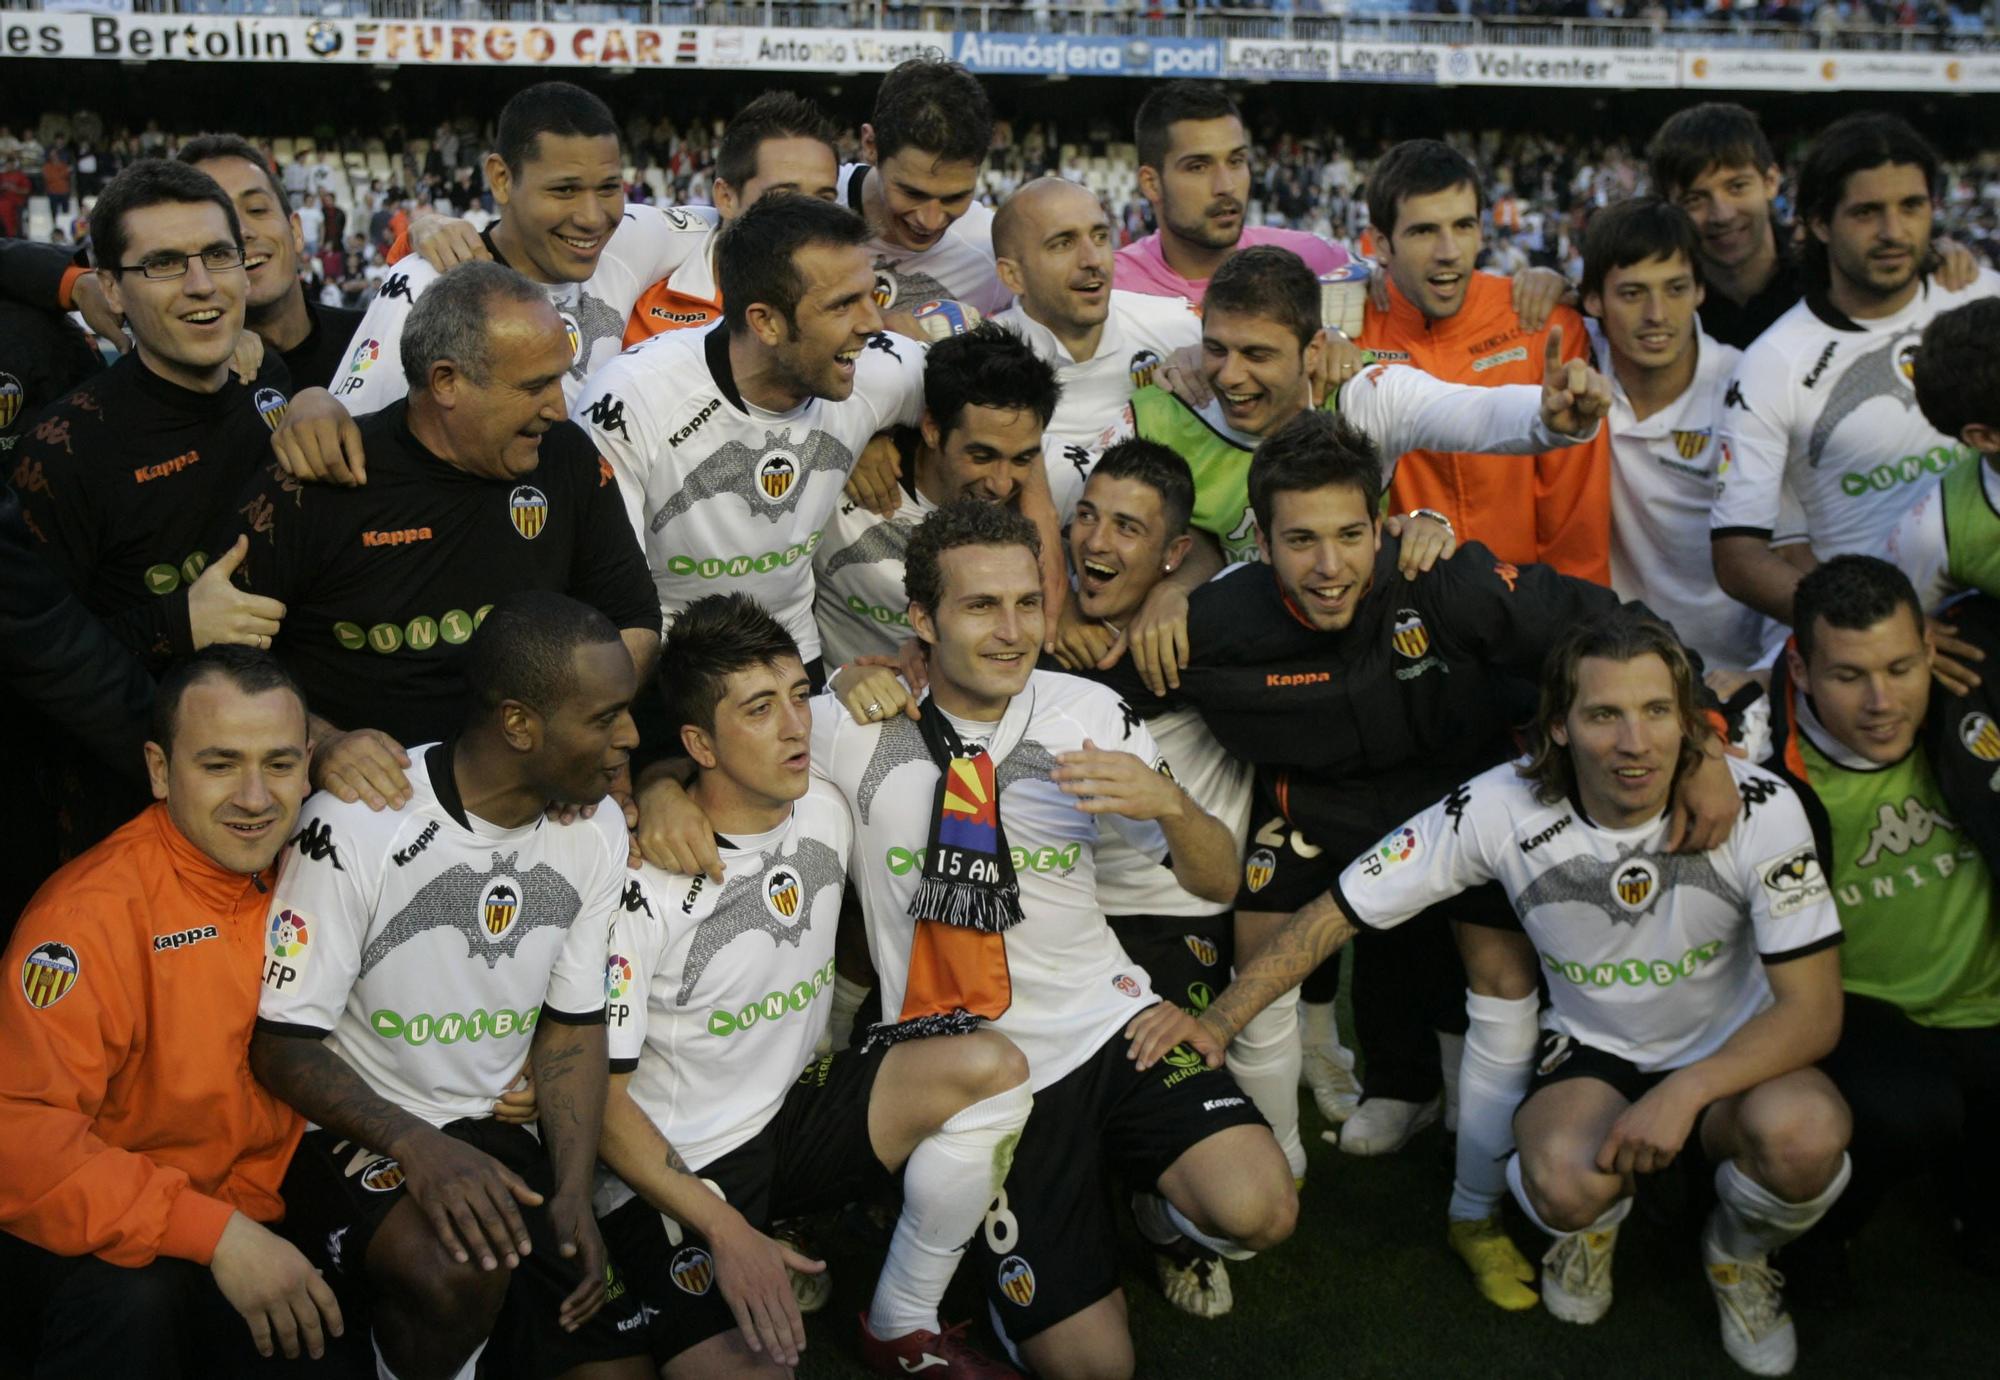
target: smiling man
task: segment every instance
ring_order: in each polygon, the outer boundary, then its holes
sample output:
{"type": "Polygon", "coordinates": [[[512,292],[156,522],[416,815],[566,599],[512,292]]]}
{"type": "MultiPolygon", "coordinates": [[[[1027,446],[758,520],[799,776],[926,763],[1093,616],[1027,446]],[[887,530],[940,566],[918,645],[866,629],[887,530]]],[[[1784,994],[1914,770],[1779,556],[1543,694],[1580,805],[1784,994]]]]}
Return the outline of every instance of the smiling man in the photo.
{"type": "Polygon", "coordinates": [[[1936,152],[1904,120],[1865,112],[1837,121],[1813,143],[1799,171],[1799,206],[1809,236],[1803,249],[1808,293],[1747,350],[1726,392],[1719,427],[1723,452],[1711,522],[1711,554],[1717,581],[1731,596],[1785,624],[1792,621],[1791,599],[1803,569],[1837,554],[1884,551],[1902,516],[1924,492],[1924,481],[1973,459],[1970,448],[1933,428],[1919,409],[1911,376],[1922,330],[1933,317],[1965,302],[2000,294],[2000,274],[1986,269],[1963,291],[1948,290],[1932,274],[1932,241],[1939,167],[1936,152]],[[1787,490],[1802,509],[1809,548],[1782,557],[1770,546],[1787,490]]]}
{"type": "Polygon", "coordinates": [[[1016,304],[998,317],[1056,369],[1063,395],[1045,432],[1047,466],[1058,513],[1066,516],[1074,506],[1105,433],[1115,427],[1132,394],[1152,383],[1156,370],[1177,352],[1200,341],[1200,317],[1186,300],[1113,289],[1112,233],[1108,215],[1095,194],[1082,185],[1046,176],[1019,188],[995,214],[993,237],[1000,279],[1016,296],[1016,304]]]}
{"type": "Polygon", "coordinates": [[[917,713],[857,724],[830,697],[814,708],[812,759],[854,809],[855,864],[887,1018],[869,1037],[894,1043],[988,1022],[1026,1055],[1035,1101],[1007,1179],[971,1249],[1001,1339],[1040,1376],[1131,1376],[1135,1366],[1109,1208],[1111,1174],[1155,1194],[1153,1226],[1231,1252],[1272,1247],[1290,1235],[1298,1207],[1289,1168],[1270,1132],[1227,1075],[1195,1066],[1139,1073],[1124,1060],[1120,1029],[1155,998],[1145,969],[1123,952],[1098,906],[1094,860],[1101,836],[1112,827],[1193,893],[1218,901],[1233,889],[1235,841],[1176,784],[1148,731],[1102,686],[1033,668],[1044,636],[1036,528],[1003,505],[958,500],[929,515],[912,538],[905,567],[911,625],[930,650],[929,696],[917,713]]]}
{"type": "Polygon", "coordinates": [[[41,1314],[43,1363],[163,1380],[244,1373],[262,1354],[320,1355],[343,1326],[332,1292],[295,1248],[265,1228],[284,1214],[278,1188],[304,1126],[288,1107],[242,1075],[255,1014],[268,887],[305,795],[306,709],[297,689],[267,653],[218,646],[172,668],[161,683],[145,758],[157,803],[48,882],[24,914],[4,957],[11,980],[0,1006],[0,1227],[19,1240],[0,1241],[8,1279],[41,1314]]]}
{"type": "MultiPolygon", "coordinates": [[[[622,156],[614,116],[600,98],[567,82],[543,82],[516,93],[500,111],[494,149],[486,155],[483,172],[499,209],[499,218],[481,235],[490,256],[542,286],[571,353],[562,375],[563,397],[573,405],[581,402],[585,379],[621,350],[628,317],[643,291],[706,250],[716,214],[706,209],[663,208],[625,203],[622,156]]],[[[330,390],[352,416],[366,415],[403,395],[406,387],[398,356],[404,320],[442,274],[418,256],[397,262],[349,343],[347,358],[330,390]]],[[[296,426],[336,424],[313,397],[296,426]]]]}
{"type": "Polygon", "coordinates": [[[826,659],[838,667],[864,654],[895,655],[909,636],[903,557],[911,533],[931,510],[964,497],[1016,506],[1032,471],[1043,467],[1044,429],[1060,405],[1056,371],[1004,326],[989,322],[930,347],[924,365],[924,411],[918,427],[895,435],[903,456],[901,506],[886,518],[849,499],[839,504],[813,557],[816,619],[826,659]]]}
{"type": "Polygon", "coordinates": [[[857,456],[877,432],[918,423],[923,408],[923,346],[882,332],[863,220],[838,205],[799,195],[760,200],[736,219],[717,243],[716,266],[724,304],[724,318],[710,329],[661,335],[614,360],[598,377],[603,396],[587,415],[590,435],[608,461],[668,618],[723,580],[754,597],[791,632],[817,684],[822,680],[820,635],[813,618],[813,557],[857,456]]]}
{"type": "Polygon", "coordinates": [[[590,1206],[608,1079],[605,966],[626,875],[627,833],[608,792],[638,741],[629,706],[640,680],[617,630],[601,614],[564,595],[530,590],[502,598],[465,647],[467,696],[450,737],[416,752],[409,799],[386,811],[315,794],[270,900],[263,988],[248,1064],[257,1081],[312,1121],[285,1178],[286,1234],[368,1299],[378,1376],[465,1376],[495,1336],[519,1373],[541,1380],[596,1362],[598,1380],[650,1380],[639,1301],[611,1268],[590,1206]],[[537,1093],[539,1134],[491,1115],[527,1059],[537,1093]],[[551,808],[597,805],[594,815],[565,825],[548,819],[551,808]]]}
{"type": "Polygon", "coordinates": [[[1638,1176],[1663,1171],[1689,1149],[1713,1166],[1717,1203],[1701,1236],[1702,1257],[1729,1357],[1754,1375],[1789,1374],[1797,1346],[1767,1255],[1816,1224],[1848,1184],[1848,1110],[1826,1075],[1810,1065],[1831,1050],[1840,1031],[1840,927],[1806,814],[1796,794],[1768,772],[1731,760],[1726,773],[1743,800],[1741,821],[1727,841],[1700,853],[1669,851],[1674,784],[1704,760],[1695,671],[1670,631],[1638,610],[1618,609],[1585,621],[1563,637],[1543,667],[1528,759],[1494,766],[1393,830],[1342,870],[1328,894],[1296,914],[1197,1022],[1175,1012],[1144,1019],[1134,1054],[1145,1065],[1171,1040],[1191,1040],[1214,1060],[1248,1017],[1355,933],[1392,929],[1476,887],[1497,883],[1510,905],[1504,923],[1525,933],[1551,992],[1532,1083],[1514,1121],[1520,1147],[1506,1171],[1522,1207],[1556,1242],[1544,1257],[1542,1300],[1555,1318],[1578,1325],[1599,1322],[1612,1303],[1611,1255],[1638,1176]]]}
{"type": "Polygon", "coordinates": [[[263,153],[235,134],[201,135],[182,147],[175,159],[213,177],[234,202],[244,240],[246,281],[245,322],[284,363],[293,388],[327,388],[347,356],[347,343],[363,317],[361,309],[329,306],[308,298],[299,273],[305,253],[299,218],[281,181],[273,174],[263,153]]]}
{"type": "Polygon", "coordinates": [[[1612,586],[1624,599],[1640,600],[1670,623],[1711,669],[1754,670],[1766,664],[1783,635],[1772,623],[1719,590],[1708,567],[1686,559],[1706,539],[1721,448],[1715,440],[1715,424],[1740,352],[1705,335],[1696,313],[1706,300],[1695,225],[1679,207],[1648,196],[1619,202],[1594,214],[1585,233],[1582,292],[1597,366],[1613,383],[1612,409],[1607,420],[1612,462],[1612,586]]]}
{"type": "MultiPolygon", "coordinates": [[[[1441,379],[1485,387],[1534,381],[1548,341],[1560,331],[1564,360],[1583,359],[1589,348],[1580,316],[1558,305],[1539,329],[1528,329],[1515,307],[1509,279],[1475,271],[1484,201],[1478,172],[1464,156],[1437,140],[1419,139],[1397,144],[1375,163],[1367,180],[1368,207],[1390,282],[1387,311],[1370,306],[1359,343],[1382,359],[1414,364],[1441,379]]],[[[1448,517],[1462,540],[1479,540],[1506,562],[1550,564],[1564,573],[1604,583],[1609,579],[1609,467],[1602,441],[1545,451],[1535,460],[1532,483],[1514,469],[1496,469],[1474,454],[1431,447],[1397,457],[1389,495],[1395,511],[1433,508],[1448,517]]]]}
{"type": "MultiPolygon", "coordinates": [[[[1828,875],[1848,938],[1840,968],[1847,995],[1842,1039],[1827,1066],[1854,1109],[1855,1191],[1829,1224],[1843,1240],[1851,1238],[1897,1182],[1931,1167],[1944,1170],[1962,1259],[1988,1275],[2000,1268],[2000,1204],[1986,1151],[2000,1131],[2000,895],[1999,729],[2000,699],[1992,680],[1963,696],[1946,691],[1931,678],[1932,647],[1913,586],[1895,567],[1870,555],[1829,559],[1798,584],[1796,638],[1774,667],[1772,767],[1791,780],[1828,832],[1828,875]]],[[[2000,604],[1977,595],[1954,608],[1960,636],[1990,657],[2000,654],[2000,604]]]]}
{"type": "Polygon", "coordinates": [[[1012,295],[995,277],[991,210],[978,200],[980,173],[992,140],[993,114],[982,84],[961,65],[935,58],[916,58],[899,65],[882,78],[871,117],[861,129],[862,162],[841,167],[839,200],[868,221],[874,300],[883,311],[910,311],[932,300],[953,300],[990,315],[1007,307],[1012,295]]]}
{"type": "Polygon", "coordinates": [[[410,392],[360,423],[373,473],[361,488],[295,483],[270,459],[239,495],[219,528],[223,537],[249,539],[240,577],[248,590],[283,601],[289,612],[274,649],[312,695],[317,715],[313,782],[352,798],[399,804],[409,793],[402,745],[443,739],[460,721],[465,693],[463,647],[490,608],[512,592],[565,591],[613,620],[642,674],[657,650],[660,619],[641,551],[609,474],[583,430],[565,419],[561,392],[568,350],[554,311],[537,285],[500,264],[476,262],[444,275],[407,318],[399,351],[410,392]]]}

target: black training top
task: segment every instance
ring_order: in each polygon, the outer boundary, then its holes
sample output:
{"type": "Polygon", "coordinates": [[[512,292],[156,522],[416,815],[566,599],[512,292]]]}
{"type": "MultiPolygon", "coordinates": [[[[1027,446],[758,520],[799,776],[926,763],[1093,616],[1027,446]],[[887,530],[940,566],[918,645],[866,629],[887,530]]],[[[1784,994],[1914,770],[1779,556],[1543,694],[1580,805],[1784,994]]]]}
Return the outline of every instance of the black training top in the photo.
{"type": "Polygon", "coordinates": [[[333,307],[315,303],[308,299],[305,306],[311,325],[307,336],[294,348],[283,353],[282,358],[296,391],[311,387],[328,388],[344,362],[348,346],[365,313],[361,308],[333,307]]]}
{"type": "Polygon", "coordinates": [[[287,408],[290,383],[282,362],[267,358],[256,382],[245,386],[232,375],[219,391],[199,394],[150,372],[135,350],[49,407],[16,444],[13,483],[23,503],[23,517],[49,557],[83,599],[132,648],[153,661],[192,652],[185,592],[218,548],[203,545],[229,500],[271,456],[271,435],[287,408]]]}
{"type": "Polygon", "coordinates": [[[1792,233],[1791,226],[1773,224],[1779,250],[1775,270],[1763,288],[1740,306],[1711,286],[1698,313],[1702,331],[1720,343],[1746,350],[1758,337],[1804,296],[1805,283],[1797,249],[1789,247],[1792,233]]]}
{"type": "MultiPolygon", "coordinates": [[[[1474,541],[1411,582],[1396,569],[1399,542],[1385,536],[1369,588],[1347,630],[1316,631],[1294,610],[1269,565],[1248,564],[1194,591],[1187,620],[1191,658],[1177,697],[1196,706],[1225,750],[1256,765],[1287,815],[1315,844],[1344,853],[1358,851],[1465,780],[1512,754],[1512,728],[1531,715],[1542,662],[1548,651],[1575,622],[1619,605],[1613,591],[1537,564],[1514,568],[1474,541]]],[[[1136,704],[1157,703],[1138,681],[1127,660],[1113,674],[1114,684],[1136,704]]]]}
{"type": "Polygon", "coordinates": [[[613,477],[580,427],[563,421],[542,437],[538,468],[516,481],[478,478],[433,455],[414,439],[406,422],[406,401],[358,419],[367,459],[367,482],[359,488],[299,484],[272,462],[254,476],[227,517],[228,534],[249,529],[252,546],[238,579],[248,590],[284,601],[288,611],[274,650],[301,684],[312,711],[342,728],[375,727],[410,746],[455,734],[465,718],[465,686],[457,654],[489,607],[508,594],[526,590],[562,591],[602,611],[619,629],[661,627],[658,597],[613,477]]]}

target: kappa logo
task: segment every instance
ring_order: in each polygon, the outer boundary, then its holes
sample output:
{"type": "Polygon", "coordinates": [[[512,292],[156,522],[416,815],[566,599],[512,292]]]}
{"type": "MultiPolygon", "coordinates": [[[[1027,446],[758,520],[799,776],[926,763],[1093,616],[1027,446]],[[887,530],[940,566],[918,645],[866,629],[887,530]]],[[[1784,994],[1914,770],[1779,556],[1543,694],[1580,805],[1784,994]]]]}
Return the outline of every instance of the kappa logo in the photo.
{"type": "Polygon", "coordinates": [[[1277,859],[1270,849],[1260,848],[1247,855],[1245,866],[1245,884],[1252,893],[1260,892],[1274,878],[1277,859]]]}
{"type": "Polygon", "coordinates": [[[1134,353],[1129,360],[1128,367],[1132,386],[1135,391],[1148,387],[1153,383],[1156,371],[1162,362],[1161,356],[1155,351],[1146,347],[1134,353]]]}
{"type": "Polygon", "coordinates": [[[497,938],[513,924],[520,911],[520,892],[510,879],[502,878],[489,883],[481,896],[480,915],[487,932],[497,938]]]}
{"type": "Polygon", "coordinates": [[[1468,784],[1462,783],[1453,787],[1441,803],[1445,814],[1451,821],[1453,834],[1457,835],[1463,819],[1464,812],[1469,806],[1471,797],[1468,784]]]}
{"type": "Polygon", "coordinates": [[[219,937],[219,929],[213,925],[190,928],[154,938],[152,946],[155,952],[171,951],[219,937]]]}
{"type": "Polygon", "coordinates": [[[513,490],[509,499],[509,516],[514,528],[524,539],[533,540],[544,528],[548,513],[548,500],[541,490],[531,485],[520,485],[513,490]]]}
{"type": "Polygon", "coordinates": [[[714,1277],[713,1260],[706,1250],[691,1246],[683,1248],[672,1257],[669,1267],[670,1277],[677,1288],[690,1295],[701,1296],[709,1293],[714,1277]]]}
{"type": "Polygon", "coordinates": [[[1572,822],[1572,815],[1565,814],[1562,818],[1526,840],[1521,841],[1519,846],[1524,855],[1531,853],[1563,832],[1572,822]]]}
{"type": "Polygon", "coordinates": [[[1573,1051],[1573,1041],[1571,1035],[1553,1032],[1544,1037],[1544,1054],[1537,1066],[1537,1073],[1543,1076],[1551,1074],[1569,1058],[1573,1051]]]}
{"type": "Polygon", "coordinates": [[[997,1279],[1002,1295],[1016,1306],[1025,1308],[1032,1303],[1036,1292],[1036,1280],[1031,1266],[1019,1255],[1009,1255],[1001,1261],[998,1268],[997,1279]]]}
{"type": "Polygon", "coordinates": [[[1748,405],[1744,398],[1739,381],[1732,379],[1725,392],[1724,403],[1725,410],[1733,408],[1749,411],[1748,405]]]}
{"type": "Polygon", "coordinates": [[[692,880],[680,906],[683,915],[691,915],[706,883],[706,874],[697,874],[692,880]]]}
{"type": "Polygon", "coordinates": [[[782,500],[792,487],[798,476],[798,463],[796,457],[780,451],[765,456],[758,466],[756,476],[758,489],[772,502],[782,500]]]}
{"type": "Polygon", "coordinates": [[[289,403],[287,396],[275,388],[264,388],[256,391],[253,397],[253,403],[259,415],[271,431],[275,432],[285,419],[289,403]]]}
{"type": "Polygon", "coordinates": [[[31,951],[24,962],[21,979],[24,995],[32,1008],[42,1010],[54,1005],[72,989],[80,979],[80,960],[74,948],[57,941],[48,941],[39,945],[31,951]]]}
{"type": "Polygon", "coordinates": [[[1959,740],[1966,750],[1978,760],[1989,763],[2000,762],[2000,725],[1984,713],[1974,712],[1966,715],[1959,724],[1959,740]]]}
{"type": "Polygon", "coordinates": [[[900,362],[901,357],[897,350],[895,342],[888,333],[884,332],[869,337],[865,348],[877,350],[900,362]]]}
{"type": "Polygon", "coordinates": [[[386,277],[379,291],[379,296],[388,299],[400,298],[407,301],[412,300],[412,295],[409,275],[405,273],[393,273],[386,277]]]}
{"type": "Polygon", "coordinates": [[[1422,658],[1430,649],[1430,638],[1422,619],[1417,610],[1405,608],[1396,612],[1392,635],[1392,645],[1399,654],[1412,660],[1422,658]]]}
{"type": "Polygon", "coordinates": [[[629,443],[630,439],[625,419],[625,403],[607,392],[585,409],[585,415],[590,422],[601,430],[608,433],[614,431],[629,443]]]}
{"type": "Polygon", "coordinates": [[[1762,776],[1750,776],[1741,783],[1740,793],[1744,806],[1744,818],[1748,818],[1755,808],[1779,793],[1782,788],[1780,783],[1774,778],[1762,776]]]}
{"type": "Polygon", "coordinates": [[[396,866],[401,867],[406,865],[416,857],[425,851],[441,830],[440,821],[430,821],[412,843],[405,848],[392,853],[392,860],[396,866]]]}
{"type": "Polygon", "coordinates": [[[1935,832],[1941,829],[1956,832],[1958,827],[1951,819],[1930,809],[1913,795],[1908,797],[1900,808],[1885,802],[1879,808],[1877,822],[1871,832],[1868,847],[1857,860],[1857,865],[1864,868],[1873,866],[1885,852],[1899,857],[1927,843],[1935,832]]]}
{"type": "Polygon", "coordinates": [[[1659,873],[1657,865],[1647,859],[1635,859],[1616,873],[1613,882],[1614,899],[1626,911],[1636,914],[1646,909],[1659,886],[1659,873]]]}
{"type": "Polygon", "coordinates": [[[1692,461],[1699,457],[1708,447],[1712,438],[1712,427],[1696,430],[1673,430],[1672,437],[1677,454],[1684,460],[1692,461]]]}
{"type": "Polygon", "coordinates": [[[335,871],[344,871],[329,824],[315,819],[308,822],[291,841],[301,856],[316,862],[331,860],[335,871]]]}
{"type": "Polygon", "coordinates": [[[620,903],[623,910],[628,913],[636,913],[642,910],[651,917],[653,913],[641,882],[635,879],[627,882],[622,893],[620,903]]]}
{"type": "Polygon", "coordinates": [[[1212,940],[1200,935],[1188,934],[1183,936],[1185,946],[1196,961],[1205,967],[1214,967],[1220,958],[1219,948],[1212,940]]]}
{"type": "Polygon", "coordinates": [[[1840,343],[1836,340],[1828,343],[1803,381],[1803,388],[1813,389],[1823,376],[1838,350],[1840,343]]]}
{"type": "Polygon", "coordinates": [[[1245,1105],[1245,1099],[1241,1097],[1223,1097],[1223,1098],[1205,1100],[1201,1107],[1204,1112],[1210,1112],[1245,1105]]]}
{"type": "Polygon", "coordinates": [[[788,921],[797,916],[803,897],[803,888],[797,872],[790,868],[782,866],[773,870],[766,879],[764,893],[767,907],[779,920],[788,921]]]}
{"type": "Polygon", "coordinates": [[[685,424],[668,437],[670,448],[677,448],[683,441],[687,440],[711,417],[721,408],[721,399],[717,398],[710,401],[685,424]]]}

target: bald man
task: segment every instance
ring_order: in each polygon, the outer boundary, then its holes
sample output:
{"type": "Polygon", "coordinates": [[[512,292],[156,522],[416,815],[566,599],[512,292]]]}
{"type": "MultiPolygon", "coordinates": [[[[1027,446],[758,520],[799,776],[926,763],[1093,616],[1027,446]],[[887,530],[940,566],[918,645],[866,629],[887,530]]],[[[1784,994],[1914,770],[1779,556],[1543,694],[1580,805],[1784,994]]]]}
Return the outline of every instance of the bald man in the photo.
{"type": "Polygon", "coordinates": [[[1155,368],[1179,350],[1200,344],[1199,317],[1186,299],[1145,295],[1112,289],[1114,250],[1109,216],[1094,194],[1081,185],[1045,176],[1020,187],[995,214],[992,235],[999,281],[1017,298],[1014,306],[994,318],[1020,334],[1037,354],[1056,368],[1063,395],[1044,436],[1044,453],[1058,513],[1067,523],[1106,431],[1116,426],[1133,393],[1152,382],[1155,368]]]}

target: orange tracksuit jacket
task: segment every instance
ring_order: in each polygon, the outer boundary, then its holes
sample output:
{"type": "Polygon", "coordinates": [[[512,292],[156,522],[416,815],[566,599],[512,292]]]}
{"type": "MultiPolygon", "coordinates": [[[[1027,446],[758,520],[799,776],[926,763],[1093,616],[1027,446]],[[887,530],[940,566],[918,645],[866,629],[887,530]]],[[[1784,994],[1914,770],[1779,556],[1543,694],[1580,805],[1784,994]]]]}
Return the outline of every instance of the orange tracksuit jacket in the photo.
{"type": "Polygon", "coordinates": [[[255,1082],[248,1067],[248,1046],[259,1003],[267,893],[256,879],[223,870],[182,835],[157,803],[50,878],[24,912],[7,949],[0,1000],[0,1227],[59,1255],[95,1254],[115,1265],[138,1268],[163,1255],[208,1264],[232,1209],[265,1223],[283,1215],[278,1188],[303,1129],[302,1118],[255,1082]]]}
{"type": "MultiPolygon", "coordinates": [[[[1568,575],[1609,585],[1610,464],[1608,431],[1602,427],[1592,441],[1535,457],[1531,483],[1524,462],[1476,454],[1411,451],[1398,460],[1389,491],[1392,512],[1429,507],[1450,517],[1460,542],[1479,540],[1507,563],[1545,563],[1568,575]]],[[[1547,329],[1561,326],[1563,359],[1588,359],[1589,344],[1582,318],[1572,309],[1558,306],[1541,332],[1523,331],[1511,306],[1511,280],[1495,275],[1475,272],[1459,313],[1432,323],[1391,284],[1391,307],[1386,314],[1369,307],[1360,344],[1386,360],[1411,363],[1444,380],[1483,386],[1541,383],[1547,329]]]]}

